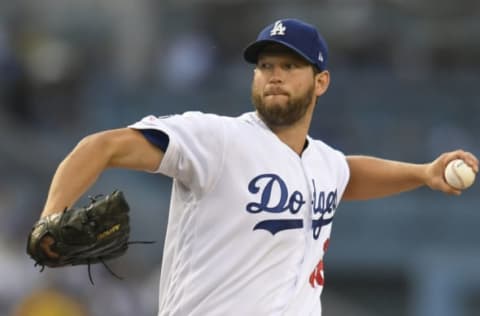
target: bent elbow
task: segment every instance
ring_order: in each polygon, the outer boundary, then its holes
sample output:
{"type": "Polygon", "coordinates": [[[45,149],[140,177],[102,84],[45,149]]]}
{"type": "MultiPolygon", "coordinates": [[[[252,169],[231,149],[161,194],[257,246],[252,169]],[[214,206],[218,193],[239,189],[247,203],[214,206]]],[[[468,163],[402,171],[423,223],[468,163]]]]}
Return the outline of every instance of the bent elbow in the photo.
{"type": "Polygon", "coordinates": [[[109,162],[114,152],[114,144],[108,134],[107,132],[99,132],[97,133],[91,134],[81,139],[75,148],[72,153],[74,155],[78,152],[82,152],[86,154],[92,159],[97,160],[103,160],[108,168],[109,162]]]}

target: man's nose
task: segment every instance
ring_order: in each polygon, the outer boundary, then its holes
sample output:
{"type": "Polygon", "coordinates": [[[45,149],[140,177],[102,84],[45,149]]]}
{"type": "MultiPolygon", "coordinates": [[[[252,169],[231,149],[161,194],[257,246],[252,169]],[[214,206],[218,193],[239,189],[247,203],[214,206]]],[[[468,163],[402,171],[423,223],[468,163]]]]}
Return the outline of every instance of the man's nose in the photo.
{"type": "Polygon", "coordinates": [[[271,71],[270,82],[276,83],[283,82],[285,74],[283,70],[279,67],[273,67],[271,71]]]}

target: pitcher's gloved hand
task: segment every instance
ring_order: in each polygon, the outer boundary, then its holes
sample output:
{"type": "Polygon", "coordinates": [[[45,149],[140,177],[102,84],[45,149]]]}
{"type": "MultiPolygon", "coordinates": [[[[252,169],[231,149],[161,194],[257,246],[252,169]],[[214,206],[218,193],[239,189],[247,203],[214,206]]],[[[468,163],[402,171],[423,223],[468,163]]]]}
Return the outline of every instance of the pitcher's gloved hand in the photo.
{"type": "Polygon", "coordinates": [[[124,254],[127,249],[130,229],[129,224],[129,207],[121,191],[114,191],[112,194],[94,198],[88,206],[69,209],[41,218],[33,227],[27,241],[27,252],[39,266],[58,267],[69,265],[91,264],[118,257],[124,254]]]}

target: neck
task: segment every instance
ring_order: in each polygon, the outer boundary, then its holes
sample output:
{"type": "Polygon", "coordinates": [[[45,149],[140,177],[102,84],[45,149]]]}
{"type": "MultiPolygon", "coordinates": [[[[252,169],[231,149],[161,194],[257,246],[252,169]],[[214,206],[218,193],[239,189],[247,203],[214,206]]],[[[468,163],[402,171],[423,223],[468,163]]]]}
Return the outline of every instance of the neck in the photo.
{"type": "Polygon", "coordinates": [[[311,123],[312,115],[311,110],[308,110],[306,114],[300,120],[293,124],[289,126],[269,126],[273,133],[283,142],[299,155],[303,152],[309,128],[311,123]]]}

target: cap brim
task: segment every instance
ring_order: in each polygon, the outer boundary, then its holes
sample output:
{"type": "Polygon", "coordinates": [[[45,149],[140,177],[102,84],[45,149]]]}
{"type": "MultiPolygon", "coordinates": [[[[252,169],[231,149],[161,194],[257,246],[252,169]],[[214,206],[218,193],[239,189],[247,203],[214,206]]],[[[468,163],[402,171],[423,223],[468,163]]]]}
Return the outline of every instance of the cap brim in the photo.
{"type": "Polygon", "coordinates": [[[256,64],[258,60],[258,56],[263,48],[269,44],[279,44],[288,48],[300,56],[308,62],[315,65],[315,62],[313,61],[300,51],[291,45],[287,43],[280,40],[274,40],[271,39],[267,40],[262,40],[251,43],[244,51],[243,55],[245,60],[249,63],[256,64]]]}

